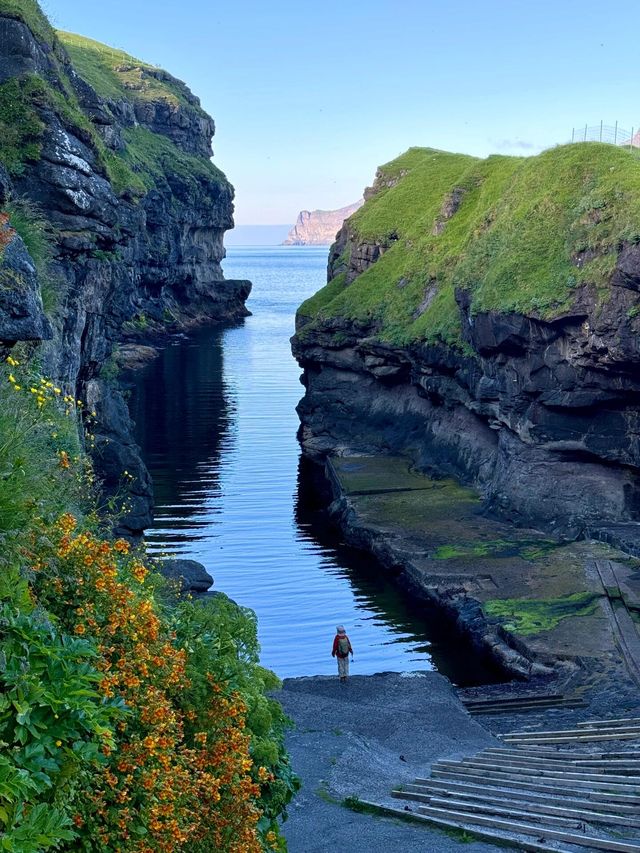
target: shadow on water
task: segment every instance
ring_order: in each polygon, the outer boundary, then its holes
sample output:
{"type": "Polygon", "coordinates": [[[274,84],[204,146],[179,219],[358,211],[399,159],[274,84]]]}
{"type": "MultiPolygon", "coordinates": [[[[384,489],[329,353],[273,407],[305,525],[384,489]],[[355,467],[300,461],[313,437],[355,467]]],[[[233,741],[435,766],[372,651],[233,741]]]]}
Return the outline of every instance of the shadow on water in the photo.
{"type": "Polygon", "coordinates": [[[184,540],[182,530],[189,539],[197,538],[197,528],[206,527],[207,522],[200,519],[207,496],[220,494],[220,463],[222,452],[231,452],[233,440],[233,403],[224,382],[224,329],[216,328],[198,330],[188,337],[177,337],[166,346],[156,360],[132,376],[129,406],[136,428],[136,438],[153,481],[156,508],[155,526],[167,529],[162,543],[169,547],[184,540]]]}
{"type": "Polygon", "coordinates": [[[136,436],[154,483],[156,504],[154,527],[146,533],[150,551],[169,551],[204,562],[215,578],[216,588],[257,613],[263,663],[283,677],[334,673],[335,664],[329,654],[334,627],[339,620],[347,625],[356,650],[355,673],[437,669],[460,685],[494,682],[497,676],[441,617],[396,587],[372,558],[344,544],[328,524],[307,467],[300,462],[295,406],[301,395],[299,369],[291,355],[289,343],[296,307],[323,284],[326,250],[231,250],[224,267],[228,276],[253,280],[252,316],[234,327],[203,329],[169,343],[154,362],[133,376],[130,406],[136,425],[136,436]]]}
{"type": "Polygon", "coordinates": [[[507,677],[504,672],[491,657],[474,647],[442,610],[401,588],[374,557],[344,542],[340,531],[331,522],[326,509],[329,499],[328,486],[318,465],[301,456],[299,462],[295,514],[297,524],[304,535],[311,538],[324,550],[331,552],[338,563],[342,566],[357,599],[367,602],[367,606],[376,611],[399,632],[415,638],[416,648],[428,654],[435,669],[450,678],[453,683],[461,687],[503,682],[507,677]]]}

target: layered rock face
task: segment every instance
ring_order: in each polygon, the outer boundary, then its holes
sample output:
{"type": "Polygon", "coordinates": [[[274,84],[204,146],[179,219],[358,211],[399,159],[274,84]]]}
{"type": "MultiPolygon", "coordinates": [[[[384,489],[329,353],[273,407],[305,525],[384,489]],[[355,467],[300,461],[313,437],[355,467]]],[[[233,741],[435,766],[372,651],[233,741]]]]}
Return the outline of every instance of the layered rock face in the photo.
{"type": "MultiPolygon", "coordinates": [[[[509,187],[483,209],[481,192],[493,176],[478,177],[478,164],[459,164],[462,178],[448,171],[449,186],[424,211],[414,210],[420,233],[403,230],[403,212],[392,196],[407,178],[402,175],[371,195],[363,211],[345,224],[330,254],[329,285],[300,309],[293,350],[304,370],[305,395],[299,407],[302,444],[309,455],[319,458],[342,451],[403,453],[428,472],[451,475],[480,489],[488,509],[520,524],[542,527],[572,536],[619,528],[633,531],[640,520],[640,326],[640,246],[636,239],[615,236],[617,221],[623,222],[627,236],[640,233],[640,217],[632,185],[640,173],[640,161],[584,145],[584,173],[619,169],[618,184],[609,191],[625,205],[618,212],[603,189],[595,208],[587,197],[549,228],[577,229],[570,216],[592,236],[581,236],[582,251],[573,250],[569,236],[564,246],[567,269],[575,269],[575,277],[557,284],[555,301],[544,307],[541,296],[521,289],[507,249],[490,255],[511,215],[510,239],[522,245],[531,238],[532,213],[518,226],[514,198],[521,168],[532,170],[536,164],[510,165],[509,187]],[[520,300],[522,311],[483,307],[495,294],[499,275],[506,266],[504,305],[520,300]],[[450,239],[439,261],[436,255],[448,233],[450,239]],[[463,237],[453,244],[452,227],[463,237]],[[477,265],[468,266],[469,255],[477,259],[477,265]],[[372,224],[384,226],[372,235],[372,224]]],[[[580,158],[579,150],[545,154],[544,168],[575,184],[576,194],[586,193],[580,170],[568,174],[556,164],[564,157],[580,158]]],[[[548,218],[560,214],[548,207],[548,218]]],[[[426,187],[436,182],[431,172],[426,187]]]]}
{"type": "Polygon", "coordinates": [[[304,210],[299,213],[296,223],[290,231],[282,245],[331,245],[335,239],[338,232],[346,219],[363,205],[362,199],[357,202],[340,209],[332,211],[316,210],[312,211],[304,210]]]}
{"type": "Polygon", "coordinates": [[[97,412],[96,465],[108,492],[119,489],[124,469],[134,476],[129,492],[131,504],[122,526],[138,532],[150,523],[151,485],[131,436],[131,427],[122,395],[104,369],[119,342],[165,333],[197,323],[236,319],[246,315],[245,302],[251,288],[247,281],[225,281],[221,269],[224,231],[233,226],[233,188],[210,160],[213,122],[184,84],[167,74],[88,40],[53,32],[35,3],[26,3],[24,13],[0,1],[0,129],[11,144],[0,146],[0,158],[8,172],[0,183],[3,204],[29,204],[22,212],[45,220],[52,236],[52,254],[45,273],[58,305],[50,321],[43,315],[34,262],[28,261],[18,236],[5,252],[0,275],[4,278],[20,264],[20,280],[6,299],[0,296],[0,341],[43,340],[44,370],[97,412]]]}

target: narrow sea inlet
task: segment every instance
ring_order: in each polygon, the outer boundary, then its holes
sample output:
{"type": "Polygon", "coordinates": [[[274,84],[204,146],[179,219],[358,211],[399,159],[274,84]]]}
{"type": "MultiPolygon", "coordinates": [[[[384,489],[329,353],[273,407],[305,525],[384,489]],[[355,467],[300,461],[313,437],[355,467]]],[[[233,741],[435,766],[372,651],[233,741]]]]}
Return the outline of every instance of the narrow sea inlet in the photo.
{"type": "Polygon", "coordinates": [[[257,612],[263,664],[283,677],[333,673],[336,666],[329,653],[336,623],[345,623],[355,650],[354,674],[437,669],[459,684],[478,683],[489,676],[471,665],[468,651],[442,622],[387,581],[370,558],[341,543],[338,536],[327,528],[309,489],[296,436],[298,422],[295,407],[302,394],[299,369],[290,353],[296,307],[325,283],[326,248],[275,248],[231,249],[224,266],[227,278],[248,278],[255,284],[248,306],[254,314],[236,327],[207,329],[171,342],[155,362],[136,376],[131,406],[143,455],[153,477],[156,500],[155,527],[146,533],[151,551],[167,551],[203,562],[215,578],[215,588],[257,612]]]}

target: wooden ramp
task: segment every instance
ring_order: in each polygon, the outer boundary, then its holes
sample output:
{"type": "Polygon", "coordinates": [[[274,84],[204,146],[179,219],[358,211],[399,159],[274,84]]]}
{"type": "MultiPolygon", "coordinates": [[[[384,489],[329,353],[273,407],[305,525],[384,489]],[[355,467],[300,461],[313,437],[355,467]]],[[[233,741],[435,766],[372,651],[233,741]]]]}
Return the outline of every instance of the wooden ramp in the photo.
{"type": "Polygon", "coordinates": [[[393,797],[412,803],[396,811],[445,828],[455,828],[525,850],[583,851],[616,851],[620,853],[640,853],[640,719],[587,721],[575,729],[558,732],[516,732],[503,736],[505,746],[487,749],[473,756],[460,760],[442,760],[432,766],[430,778],[416,778],[413,783],[391,792],[393,797]],[[611,732],[620,740],[626,739],[638,742],[610,752],[571,751],[539,744],[592,741],[610,737],[611,732]]]}
{"type": "Polygon", "coordinates": [[[631,675],[638,685],[640,685],[640,634],[638,630],[637,618],[640,611],[640,594],[637,578],[634,583],[633,575],[618,563],[606,560],[593,561],[593,565],[600,579],[606,595],[604,606],[611,623],[616,642],[631,675]]]}
{"type": "Polygon", "coordinates": [[[471,697],[462,697],[461,702],[471,715],[488,715],[530,712],[543,712],[548,709],[557,708],[569,708],[586,707],[586,702],[577,696],[567,696],[556,693],[531,693],[514,696],[500,695],[479,698],[471,697]]]}
{"type": "Polygon", "coordinates": [[[533,744],[562,744],[583,743],[599,741],[640,740],[640,720],[636,718],[625,720],[614,720],[592,721],[582,724],[578,724],[576,728],[560,730],[546,730],[538,731],[526,730],[518,732],[512,732],[497,736],[506,743],[522,745],[533,744]]]}

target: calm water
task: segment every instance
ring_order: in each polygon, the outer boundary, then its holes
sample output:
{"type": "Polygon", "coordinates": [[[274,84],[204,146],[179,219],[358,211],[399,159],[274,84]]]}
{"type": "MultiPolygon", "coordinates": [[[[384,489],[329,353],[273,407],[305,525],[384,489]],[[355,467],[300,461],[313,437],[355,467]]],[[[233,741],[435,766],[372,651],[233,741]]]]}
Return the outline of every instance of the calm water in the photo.
{"type": "Polygon", "coordinates": [[[231,249],[224,266],[227,278],[249,278],[255,286],[248,306],[254,315],[234,328],[205,330],[170,344],[155,362],[138,375],[131,404],[139,441],[155,484],[156,522],[147,539],[152,550],[166,550],[204,562],[215,578],[215,587],[257,612],[263,664],[275,670],[281,677],[333,673],[335,665],[329,654],[335,625],[343,621],[355,647],[354,673],[438,669],[460,684],[491,678],[490,673],[470,664],[469,652],[448,636],[447,628],[383,579],[373,560],[346,546],[326,526],[312,496],[296,438],[298,423],[295,407],[303,391],[289,345],[296,307],[324,283],[327,249],[295,248],[231,249]]]}

